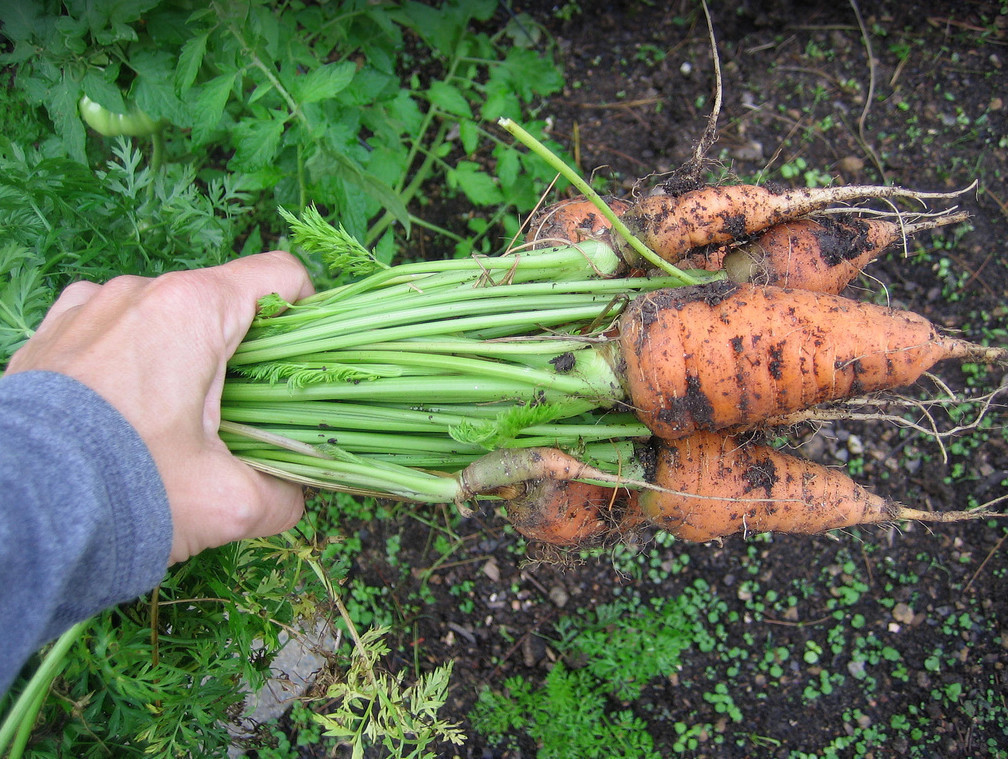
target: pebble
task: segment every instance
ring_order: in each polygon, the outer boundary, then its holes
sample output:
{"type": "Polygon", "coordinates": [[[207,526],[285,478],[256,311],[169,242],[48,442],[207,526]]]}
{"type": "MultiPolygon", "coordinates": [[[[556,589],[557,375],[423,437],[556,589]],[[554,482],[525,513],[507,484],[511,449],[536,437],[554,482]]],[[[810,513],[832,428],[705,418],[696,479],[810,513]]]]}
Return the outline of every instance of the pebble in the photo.
{"type": "Polygon", "coordinates": [[[555,585],[550,589],[549,594],[550,600],[559,608],[564,608],[569,600],[569,594],[561,585],[555,585]]]}
{"type": "Polygon", "coordinates": [[[500,569],[493,557],[486,562],[482,568],[482,572],[491,580],[496,583],[500,581],[500,569]]]}
{"type": "Polygon", "coordinates": [[[843,174],[856,174],[862,171],[864,167],[864,161],[856,156],[850,155],[843,158],[838,162],[837,167],[843,174]]]}
{"type": "Polygon", "coordinates": [[[893,618],[899,622],[908,625],[913,621],[914,615],[913,609],[906,603],[900,602],[893,607],[892,614],[893,618]]]}
{"type": "Polygon", "coordinates": [[[743,145],[732,150],[731,154],[736,160],[745,161],[762,161],[764,158],[764,150],[763,145],[759,140],[749,140],[743,145]]]}

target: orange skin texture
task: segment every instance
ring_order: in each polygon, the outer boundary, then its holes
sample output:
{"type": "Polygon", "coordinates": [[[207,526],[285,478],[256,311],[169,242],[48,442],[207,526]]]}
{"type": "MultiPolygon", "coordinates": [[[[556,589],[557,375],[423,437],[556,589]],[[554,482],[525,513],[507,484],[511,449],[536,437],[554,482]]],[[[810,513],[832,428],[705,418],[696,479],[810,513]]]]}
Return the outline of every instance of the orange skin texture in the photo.
{"type": "Polygon", "coordinates": [[[939,360],[953,356],[961,341],[941,336],[930,322],[918,315],[832,295],[806,291],[719,282],[701,286],[658,291],[638,296],[619,319],[624,388],[639,418],[658,436],[673,440],[701,429],[721,429],[758,422],[821,403],[910,384],[939,360]]]}
{"type": "Polygon", "coordinates": [[[680,195],[654,195],[641,199],[624,216],[623,220],[634,234],[648,247],[665,260],[675,264],[694,248],[711,244],[728,242],[748,234],[752,234],[782,221],[802,215],[827,202],[827,195],[821,191],[798,189],[775,192],[762,186],[751,185],[706,186],[680,195]]]}
{"type": "Polygon", "coordinates": [[[757,283],[839,294],[873,260],[890,245],[901,238],[900,225],[882,220],[825,220],[803,219],[774,225],[753,242],[732,255],[738,257],[747,256],[752,262],[749,280],[757,283]]]}
{"type": "Polygon", "coordinates": [[[781,532],[813,534],[844,527],[886,521],[894,517],[896,510],[888,501],[864,489],[840,470],[827,468],[763,445],[742,443],[736,438],[713,432],[700,432],[680,440],[663,442],[658,448],[654,484],[674,492],[642,491],[639,497],[641,511],[653,524],[683,540],[702,542],[737,533],[781,532]]]}
{"type": "MultiPolygon", "coordinates": [[[[560,244],[564,241],[575,244],[587,240],[600,238],[610,229],[611,223],[603,216],[592,202],[584,198],[575,198],[557,202],[543,209],[533,216],[529,223],[529,232],[526,238],[526,242],[536,242],[543,246],[560,244]]],[[[604,198],[607,204],[619,217],[630,208],[629,202],[615,198],[604,198]]]]}
{"type": "Polygon", "coordinates": [[[607,531],[608,523],[604,517],[613,501],[613,488],[571,480],[559,480],[546,478],[532,482],[532,486],[525,495],[506,502],[506,510],[508,518],[520,534],[530,539],[558,546],[577,546],[591,541],[607,531]]]}

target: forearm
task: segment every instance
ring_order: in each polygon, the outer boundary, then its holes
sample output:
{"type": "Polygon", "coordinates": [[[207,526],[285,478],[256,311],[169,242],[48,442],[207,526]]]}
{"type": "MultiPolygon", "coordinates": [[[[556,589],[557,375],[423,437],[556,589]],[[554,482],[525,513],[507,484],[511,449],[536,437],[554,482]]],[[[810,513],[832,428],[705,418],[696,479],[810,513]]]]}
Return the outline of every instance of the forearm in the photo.
{"type": "Polygon", "coordinates": [[[147,592],[164,576],[172,541],[171,518],[164,486],[146,445],[120,413],[89,388],[63,375],[46,372],[28,372],[0,378],[0,641],[0,692],[4,691],[32,651],[73,624],[105,608],[147,592]]]}

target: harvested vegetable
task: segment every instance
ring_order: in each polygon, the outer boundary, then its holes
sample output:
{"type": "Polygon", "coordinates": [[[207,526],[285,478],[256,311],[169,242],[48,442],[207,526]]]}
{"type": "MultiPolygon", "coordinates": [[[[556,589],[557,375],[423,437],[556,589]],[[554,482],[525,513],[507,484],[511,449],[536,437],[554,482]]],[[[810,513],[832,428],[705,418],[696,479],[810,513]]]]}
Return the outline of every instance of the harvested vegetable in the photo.
{"type": "Polygon", "coordinates": [[[634,300],[620,319],[620,349],[627,395],[641,420],[657,435],[671,440],[704,429],[721,429],[754,423],[824,402],[911,384],[936,362],[949,358],[1004,363],[1006,351],[942,335],[929,321],[915,314],[823,293],[722,282],[695,287],[677,288],[644,294],[634,300]]]}
{"type": "MultiPolygon", "coordinates": [[[[927,368],[946,357],[997,363],[1006,352],[945,336],[922,317],[832,295],[729,282],[723,272],[679,271],[649,275],[627,266],[613,241],[613,212],[597,218],[586,207],[569,202],[530,233],[533,243],[549,222],[562,223],[555,235],[575,244],[510,251],[506,255],[385,266],[310,209],[299,220],[289,216],[297,243],[359,278],[294,304],[263,302],[263,312],[231,359],[222,399],[221,436],[234,453],[253,467],[308,486],[429,504],[498,500],[521,533],[533,539],[568,546],[606,540],[652,520],[668,528],[679,518],[664,499],[680,489],[668,471],[671,441],[684,437],[699,445],[701,431],[768,425],[821,403],[911,383],[927,368]],[[663,474],[646,477],[656,454],[663,474]]],[[[776,480],[756,511],[735,510],[718,528],[675,527],[684,538],[749,529],[792,529],[773,519],[776,480]]],[[[918,518],[913,511],[893,509],[855,489],[843,519],[918,518]]],[[[797,531],[829,529],[832,522],[821,516],[793,522],[797,531]]],[[[748,237],[713,244],[729,255],[748,237]]],[[[725,490],[724,502],[752,500],[751,495],[725,490]]],[[[692,484],[694,501],[712,499],[692,484]]],[[[722,465],[726,472],[739,466],[730,455],[722,465]]],[[[639,207],[619,208],[626,218],[639,207]]],[[[692,249],[693,259],[711,250],[692,249]]]]}
{"type": "Polygon", "coordinates": [[[589,543],[609,530],[611,521],[608,517],[616,496],[616,489],[600,485],[571,480],[561,480],[546,478],[527,482],[523,493],[506,499],[505,506],[508,519],[523,536],[541,542],[559,546],[575,546],[589,543]]]}
{"type": "MultiPolygon", "coordinates": [[[[544,208],[529,220],[526,238],[528,242],[534,242],[538,248],[550,245],[576,244],[591,239],[602,239],[603,235],[611,228],[611,222],[599,212],[598,207],[590,200],[583,198],[575,198],[557,202],[544,208]]],[[[617,198],[607,197],[603,199],[614,213],[621,216],[630,206],[629,202],[617,198]]]]}
{"type": "Polygon", "coordinates": [[[680,440],[664,442],[658,447],[653,481],[660,489],[644,489],[639,496],[641,512],[658,526],[683,540],[703,542],[737,533],[779,532],[813,534],[858,525],[907,520],[946,522],[990,516],[989,511],[926,512],[908,508],[875,495],[853,481],[843,470],[828,468],[760,444],[746,443],[735,437],[712,432],[700,432],[680,440]]]}
{"type": "Polygon", "coordinates": [[[965,221],[969,214],[957,213],[906,224],[880,219],[829,217],[803,219],[775,225],[754,240],[731,250],[698,267],[713,270],[723,267],[731,280],[738,282],[749,282],[838,294],[872,261],[894,244],[921,230],[965,221]]]}
{"type": "MultiPolygon", "coordinates": [[[[903,198],[923,199],[949,196],[949,194],[923,193],[892,186],[842,186],[826,188],[780,188],[752,185],[708,186],[675,195],[652,195],[641,199],[621,217],[630,231],[664,260],[675,264],[695,249],[737,240],[785,221],[793,220],[835,204],[874,198],[903,198]]],[[[626,240],[616,239],[614,243],[629,265],[639,264],[626,240]]]]}

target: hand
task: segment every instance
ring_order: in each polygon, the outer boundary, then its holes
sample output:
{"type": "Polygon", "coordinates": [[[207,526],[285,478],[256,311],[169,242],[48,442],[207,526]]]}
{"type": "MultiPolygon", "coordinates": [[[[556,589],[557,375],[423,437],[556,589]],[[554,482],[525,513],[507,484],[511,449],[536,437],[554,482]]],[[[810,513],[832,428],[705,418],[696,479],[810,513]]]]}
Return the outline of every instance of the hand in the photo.
{"type": "Polygon", "coordinates": [[[102,285],[82,281],[66,287],[33,336],[10,360],[7,373],[46,369],[73,377],[96,391],[123,414],[145,440],[165,484],[173,520],[172,562],[181,561],[207,548],[239,539],[274,534],[296,525],[304,506],[300,487],[255,471],[231,455],[219,437],[220,403],[226,364],[254,319],[258,298],[273,292],[290,302],[313,293],[306,270],[292,255],[276,251],[234,260],[222,266],[193,271],[169,273],[154,279],[123,275],[102,285]]]}

